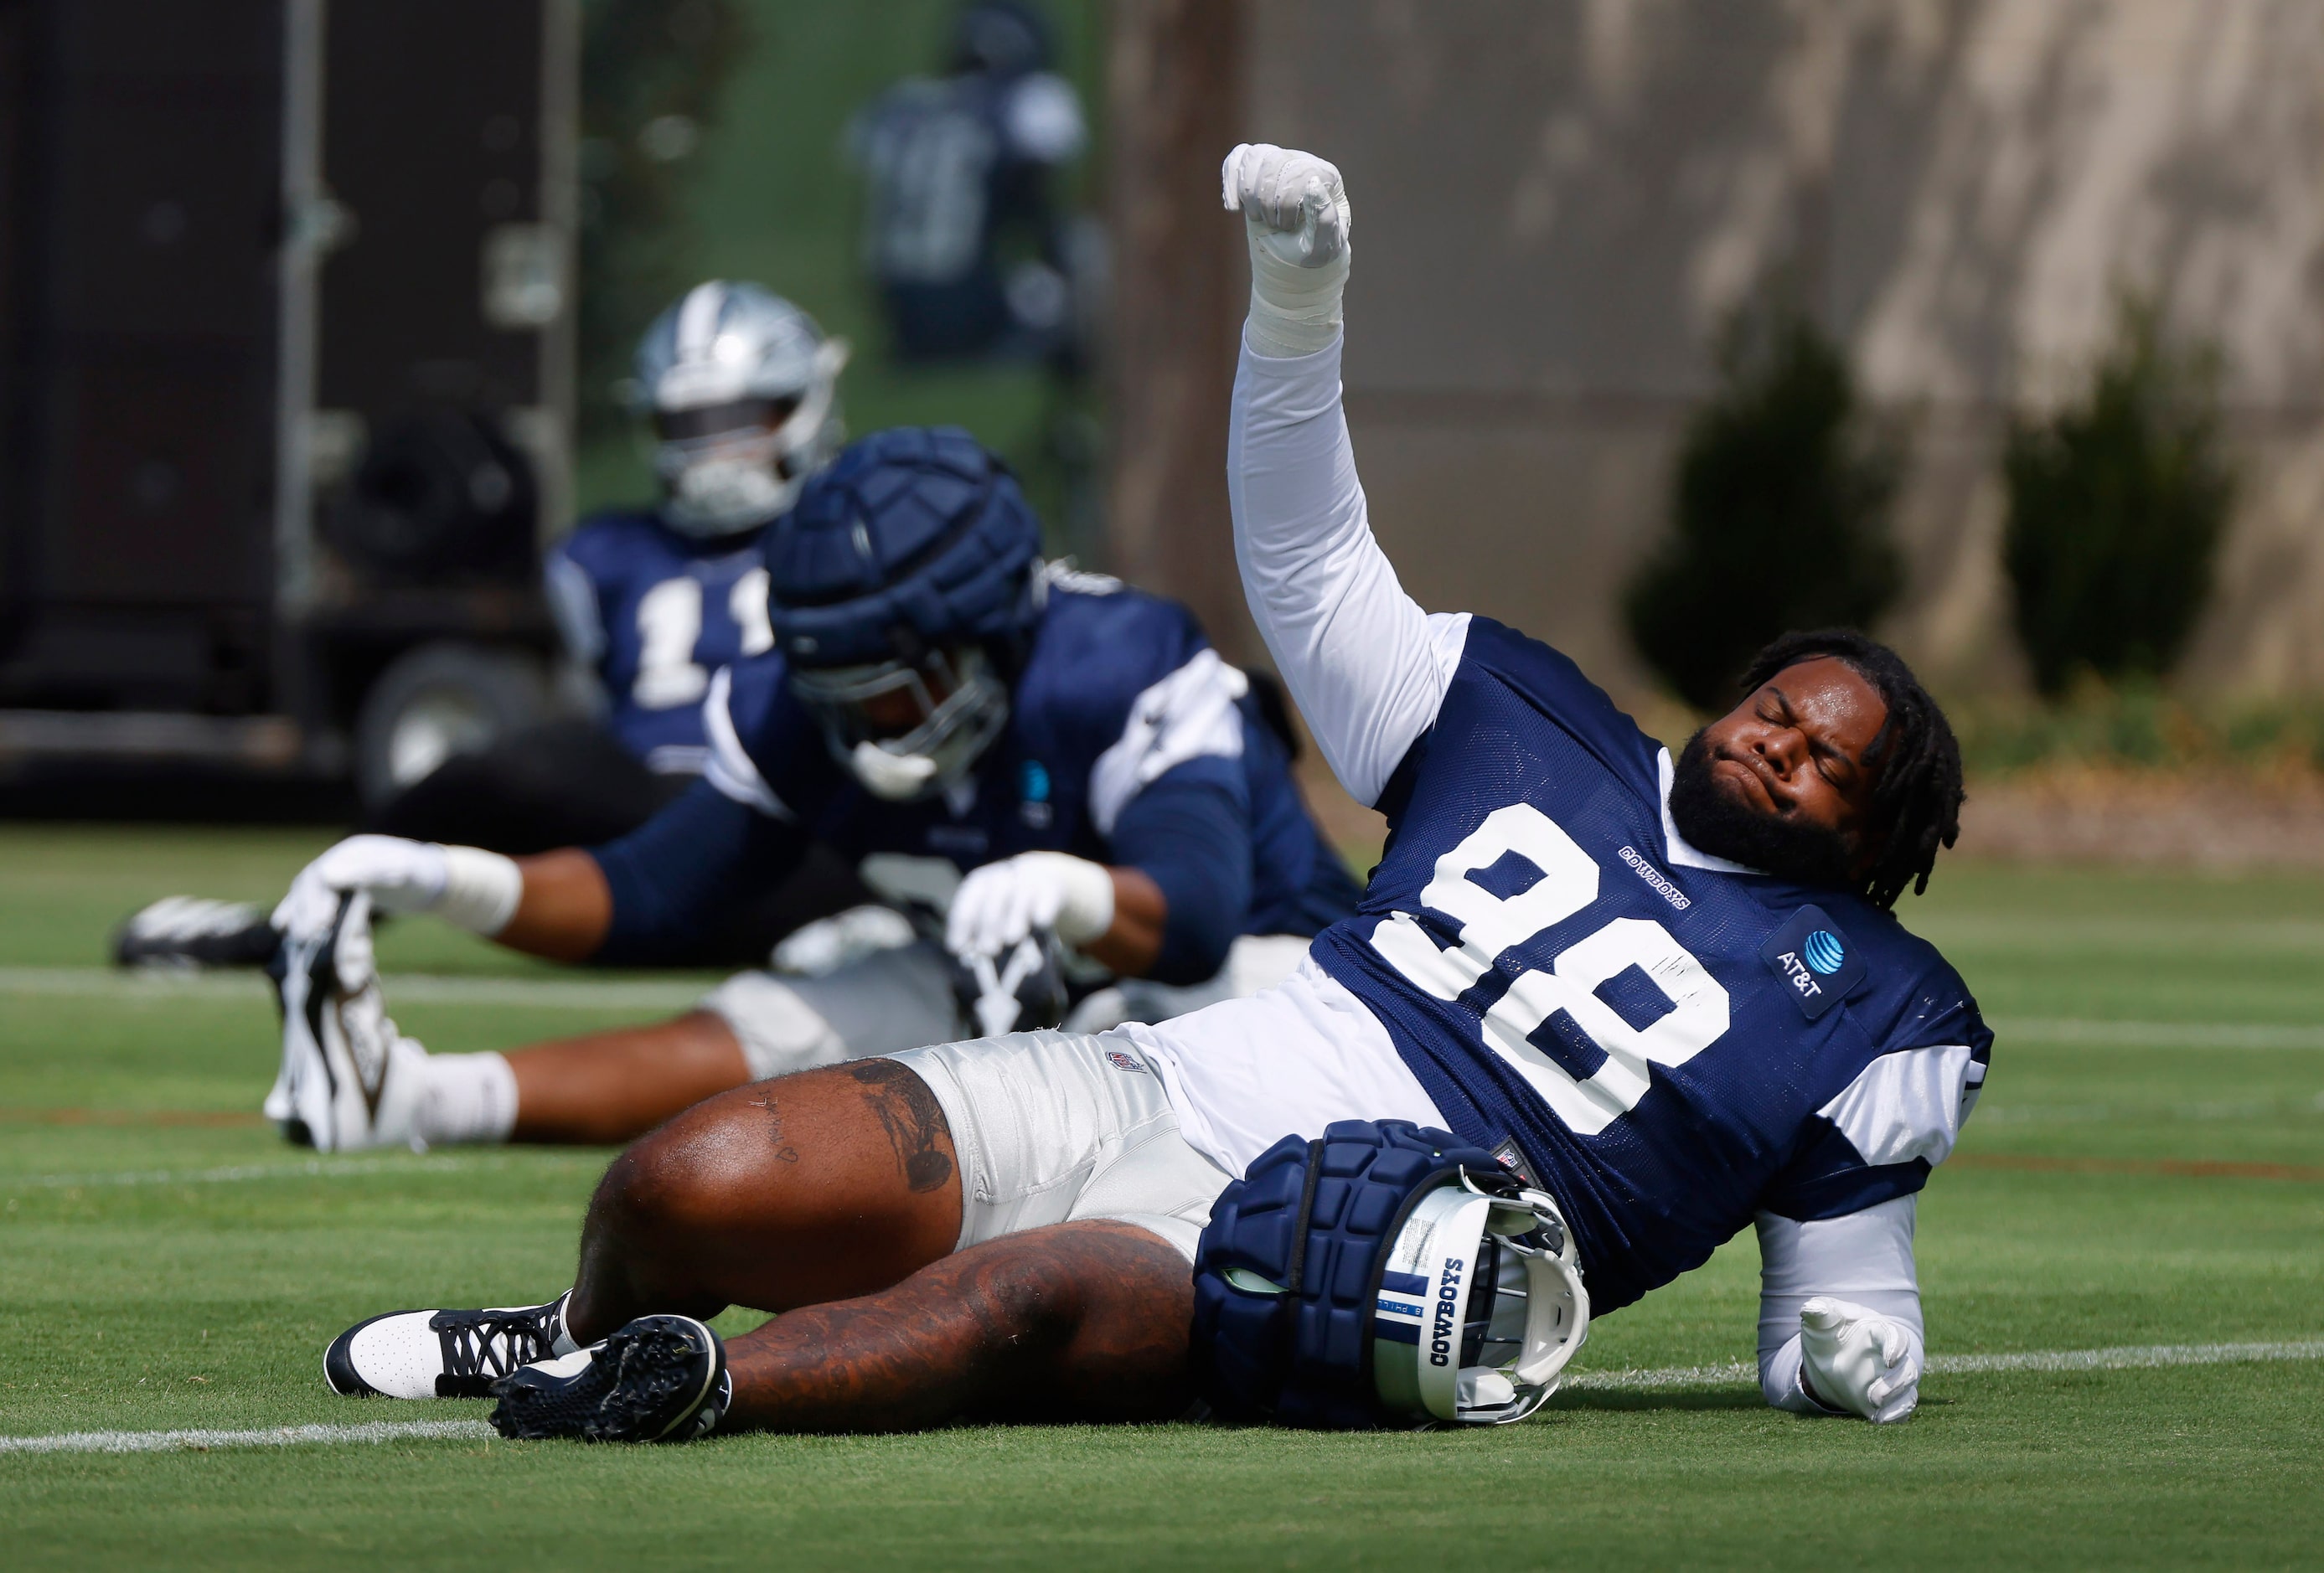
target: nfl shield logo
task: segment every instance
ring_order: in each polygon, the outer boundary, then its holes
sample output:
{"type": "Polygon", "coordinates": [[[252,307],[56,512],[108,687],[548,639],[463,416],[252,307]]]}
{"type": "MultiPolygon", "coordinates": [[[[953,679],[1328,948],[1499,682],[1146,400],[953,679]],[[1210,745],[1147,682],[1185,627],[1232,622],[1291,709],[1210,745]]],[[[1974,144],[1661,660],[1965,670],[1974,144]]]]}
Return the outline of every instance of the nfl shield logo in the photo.
{"type": "Polygon", "coordinates": [[[1147,1072],[1148,1068],[1132,1055],[1118,1051],[1108,1051],[1106,1057],[1111,1064],[1118,1070],[1127,1072],[1147,1072]]]}

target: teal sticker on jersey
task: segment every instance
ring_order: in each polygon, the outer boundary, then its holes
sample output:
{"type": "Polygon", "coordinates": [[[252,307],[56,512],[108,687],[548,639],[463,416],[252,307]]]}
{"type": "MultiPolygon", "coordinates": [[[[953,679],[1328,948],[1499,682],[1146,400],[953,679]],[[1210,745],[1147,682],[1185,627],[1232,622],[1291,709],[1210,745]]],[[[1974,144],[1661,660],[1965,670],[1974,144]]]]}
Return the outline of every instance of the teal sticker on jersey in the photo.
{"type": "Polygon", "coordinates": [[[1762,960],[1786,986],[1807,1019],[1814,1022],[1862,983],[1868,968],[1860,953],[1834,922],[1820,907],[1810,906],[1799,909],[1762,947],[1762,960]]]}

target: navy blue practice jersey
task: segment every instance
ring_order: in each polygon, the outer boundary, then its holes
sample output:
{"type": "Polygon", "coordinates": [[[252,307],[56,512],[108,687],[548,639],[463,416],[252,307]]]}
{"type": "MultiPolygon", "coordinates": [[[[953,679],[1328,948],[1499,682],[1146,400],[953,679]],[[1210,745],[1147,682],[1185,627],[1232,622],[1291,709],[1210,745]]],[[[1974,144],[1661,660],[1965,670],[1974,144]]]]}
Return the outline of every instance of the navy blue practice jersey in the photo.
{"type": "Polygon", "coordinates": [[[1666,754],[1558,652],[1478,617],[1433,724],[1416,741],[1381,799],[1392,833],[1356,916],[1317,937],[1315,961],[1373,1011],[1458,1136],[1512,1154],[1560,1202],[1575,1232],[1595,1311],[1612,1311],[1699,1265],[1762,1210],[1802,1221],[1842,1216],[1921,1189],[1982,1083],[1992,1040],[1963,981],[1932,947],[1865,900],[1742,871],[1687,849],[1665,815],[1666,754]]]}
{"type": "Polygon", "coordinates": [[[970,355],[992,352],[1012,330],[1061,331],[1065,302],[1047,300],[1047,290],[1014,299],[1002,265],[1003,235],[1022,231],[1050,264],[1061,263],[1047,184],[1050,170],[1078,153],[1085,139],[1081,112],[1072,87],[1050,72],[1001,76],[977,73],[899,83],[868,106],[853,130],[857,151],[870,178],[865,240],[866,257],[888,302],[901,352],[910,357],[970,355]]]}
{"type": "Polygon", "coordinates": [[[1008,725],[959,790],[923,801],[893,804],[871,796],[831,754],[814,717],[788,691],[779,653],[738,663],[709,702],[714,752],[708,784],[856,860],[879,852],[943,860],[963,871],[1030,850],[1060,851],[1104,863],[1137,862],[1169,889],[1174,839],[1223,836],[1248,869],[1248,899],[1227,934],[1313,934],[1353,909],[1357,888],[1304,807],[1283,746],[1255,713],[1240,675],[1219,658],[1185,608],[1103,577],[1052,571],[1043,614],[1013,687],[1008,725]]]}
{"type": "Polygon", "coordinates": [[[707,759],[701,709],[713,673],[739,659],[770,650],[773,644],[767,607],[767,579],[755,535],[706,542],[670,529],[650,512],[610,512],[591,517],[549,550],[546,570],[550,599],[572,655],[596,672],[608,703],[608,724],[629,750],[659,772],[699,773],[707,759]]]}

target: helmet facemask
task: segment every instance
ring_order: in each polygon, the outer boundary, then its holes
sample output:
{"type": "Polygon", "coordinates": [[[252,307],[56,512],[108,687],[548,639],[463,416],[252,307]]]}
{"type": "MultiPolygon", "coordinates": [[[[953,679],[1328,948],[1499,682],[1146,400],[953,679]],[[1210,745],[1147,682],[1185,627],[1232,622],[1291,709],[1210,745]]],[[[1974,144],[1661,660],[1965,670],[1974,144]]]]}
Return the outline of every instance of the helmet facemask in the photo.
{"type": "Polygon", "coordinates": [[[962,780],[1006,725],[1009,714],[1009,688],[982,647],[966,645],[935,650],[921,658],[823,668],[793,667],[789,679],[793,693],[816,717],[832,754],[875,796],[896,803],[927,798],[962,780]]]}
{"type": "Polygon", "coordinates": [[[818,349],[818,377],[801,393],[774,397],[746,397],[713,405],[655,410],[653,465],[666,492],[662,517],[682,533],[710,539],[761,527],[790,508],[808,477],[828,461],[839,440],[835,378],[845,349],[828,342],[818,349]]]}

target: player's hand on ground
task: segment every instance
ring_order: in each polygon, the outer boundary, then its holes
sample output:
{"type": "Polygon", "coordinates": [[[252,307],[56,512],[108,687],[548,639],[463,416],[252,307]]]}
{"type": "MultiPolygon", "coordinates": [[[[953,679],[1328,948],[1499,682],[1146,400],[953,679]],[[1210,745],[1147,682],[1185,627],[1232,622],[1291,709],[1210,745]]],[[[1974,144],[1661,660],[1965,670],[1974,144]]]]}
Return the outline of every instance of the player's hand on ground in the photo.
{"type": "Polygon", "coordinates": [[[1912,1331],[1903,1324],[1861,1305],[1825,1295],[1808,1299],[1801,1310],[1803,1375],[1811,1394],[1827,1407],[1843,1409],[1877,1424],[1906,1419],[1917,1405],[1917,1381],[1922,1370],[1912,1331]]]}
{"type": "Polygon", "coordinates": [[[324,933],[337,917],[342,896],[354,890],[368,893],[374,906],[385,912],[423,911],[436,905],[444,896],[448,878],[447,850],[438,844],[365,833],[340,841],[303,869],[272,914],[272,924],[294,942],[309,940],[324,933]]]}
{"type": "Polygon", "coordinates": [[[964,880],[949,907],[946,935],[947,948],[964,959],[998,956],[1039,929],[1052,931],[1064,944],[1079,946],[1095,940],[1111,927],[1115,911],[1112,874],[1102,865],[1064,853],[1035,851],[973,870],[964,880]]]}
{"type": "Polygon", "coordinates": [[[1347,252],[1352,212],[1337,167],[1310,153],[1264,143],[1244,143],[1229,152],[1222,165],[1222,202],[1227,210],[1242,212],[1258,244],[1284,263],[1312,269],[1325,267],[1347,252]]]}

